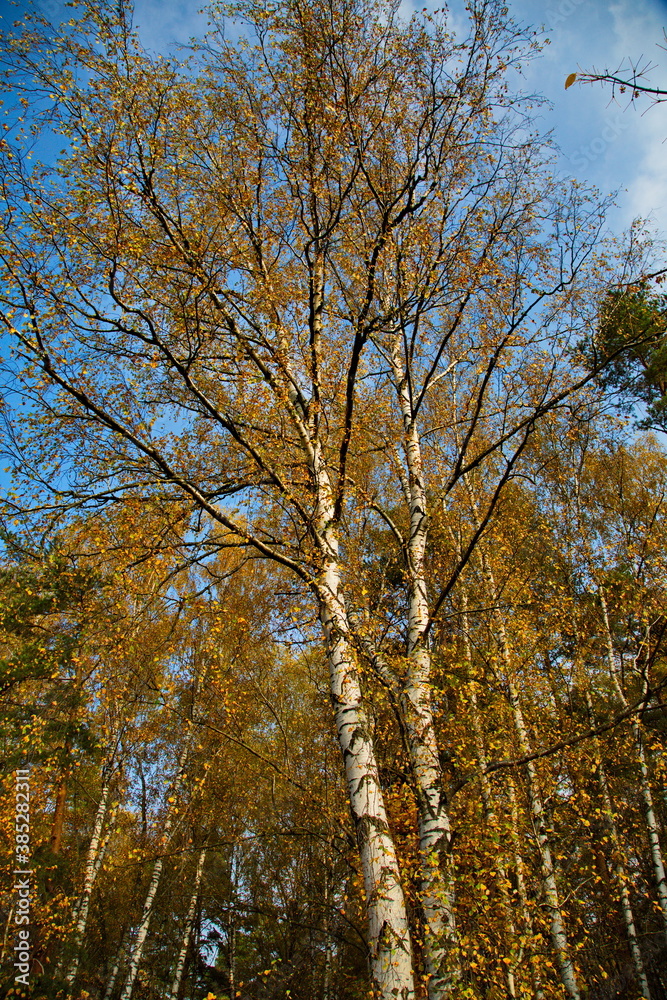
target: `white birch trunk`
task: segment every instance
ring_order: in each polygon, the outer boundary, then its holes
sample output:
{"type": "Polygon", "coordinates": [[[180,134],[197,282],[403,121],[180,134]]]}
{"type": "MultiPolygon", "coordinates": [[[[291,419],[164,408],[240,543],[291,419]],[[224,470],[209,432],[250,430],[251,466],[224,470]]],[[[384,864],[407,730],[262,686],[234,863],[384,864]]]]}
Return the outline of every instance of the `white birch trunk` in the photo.
{"type": "MultiPolygon", "coordinates": [[[[519,834],[519,813],[515,789],[511,777],[507,783],[510,806],[511,825],[510,829],[514,855],[515,874],[517,883],[517,891],[525,934],[534,942],[535,938],[534,926],[529,904],[525,878],[525,865],[521,851],[521,842],[519,834]]],[[[534,996],[535,1000],[544,1000],[544,994],[538,972],[534,963],[529,962],[534,996]]]]}
{"type": "Polygon", "coordinates": [[[330,870],[331,842],[328,838],[327,843],[328,848],[324,876],[323,894],[324,914],[324,922],[325,950],[323,974],[322,1000],[333,1000],[332,989],[333,957],[333,951],[331,930],[330,899],[330,870]]]}
{"type": "Polygon", "coordinates": [[[405,902],[394,843],[390,832],[373,743],[365,713],[356,658],[349,639],[350,627],[342,589],[338,540],[333,530],[335,512],[329,477],[319,447],[315,444],[312,448],[312,468],[318,494],[318,502],[313,526],[321,548],[322,566],[316,591],[320,618],[326,642],[330,679],[330,691],[338,740],[343,759],[350,805],[359,847],[366,902],[370,967],[374,985],[381,1000],[414,1000],[414,986],[412,950],[405,902]]]}
{"type": "MultiPolygon", "coordinates": [[[[129,966],[125,982],[119,1000],[130,1000],[143,952],[153,910],[153,905],[161,877],[163,866],[163,858],[156,858],[153,869],[148,891],[145,899],[140,922],[132,949],[129,966]]],[[[165,838],[169,835],[171,828],[169,817],[163,831],[165,838]]]]}
{"type": "Polygon", "coordinates": [[[638,984],[645,1000],[652,1000],[641,953],[639,946],[628,886],[628,880],[621,858],[622,857],[620,840],[615,822],[612,802],[606,775],[601,761],[598,768],[598,781],[603,801],[605,826],[611,843],[614,856],[613,863],[613,869],[618,888],[626,933],[638,984]]]}
{"type": "MultiPolygon", "coordinates": [[[[125,982],[119,1000],[130,1000],[143,952],[151,920],[154,902],[161,878],[164,863],[161,855],[154,862],[151,878],[145,899],[139,925],[130,957],[130,961],[125,982]]],[[[189,745],[187,741],[179,757],[177,773],[171,788],[172,792],[177,791],[183,778],[184,767],[189,745]]],[[[162,843],[167,845],[174,822],[174,816],[170,809],[165,822],[161,839],[162,843]]]]}
{"type": "Polygon", "coordinates": [[[436,1000],[451,995],[461,980],[458,936],[455,917],[453,880],[450,855],[451,831],[433,717],[431,687],[431,656],[425,637],[429,616],[424,560],[428,527],[427,501],[422,464],[421,445],[409,395],[401,343],[399,337],[394,341],[391,361],[403,424],[403,440],[408,476],[405,484],[410,520],[406,567],[409,583],[407,662],[406,681],[400,694],[399,703],[417,795],[419,831],[420,896],[424,916],[424,965],[428,977],[428,1000],[436,1000]]]}
{"type": "Polygon", "coordinates": [[[84,877],[84,883],[75,912],[76,923],[73,938],[73,955],[66,975],[67,993],[69,994],[77,973],[81,957],[81,951],[86,929],[91,896],[94,883],[102,863],[106,843],[102,839],[102,832],[106,815],[111,785],[111,775],[104,779],[88,852],[84,877]]]}
{"type": "MultiPolygon", "coordinates": [[[[628,880],[622,859],[623,855],[620,838],[616,825],[612,799],[606,774],[601,757],[599,740],[595,740],[598,751],[598,784],[603,804],[603,819],[612,850],[612,866],[618,889],[626,933],[637,980],[643,997],[647,1000],[652,1000],[638,941],[628,886],[628,880]]],[[[594,724],[595,718],[590,690],[586,687],[585,698],[590,720],[594,724]]]]}
{"type": "Polygon", "coordinates": [[[185,922],[182,943],[177,962],[170,994],[171,1000],[176,1000],[179,992],[192,931],[206,855],[206,847],[200,851],[197,865],[193,890],[185,922]]]}
{"type": "Polygon", "coordinates": [[[312,475],[317,500],[311,526],[320,553],[321,563],[314,589],[325,640],[330,679],[330,692],[339,747],[342,754],[351,811],[355,827],[364,882],[370,967],[374,988],[380,1000],[414,1000],[414,986],[412,949],[406,908],[394,843],[390,832],[373,743],[364,708],[356,657],[350,641],[350,626],[342,588],[338,538],[334,530],[337,514],[333,491],[320,437],[319,391],[322,320],[324,305],[324,261],[317,248],[312,276],[311,359],[314,398],[307,417],[299,401],[288,362],[283,362],[287,380],[285,405],[298,435],[312,475]]]}
{"type": "Polygon", "coordinates": [[[0,955],[0,961],[4,961],[5,953],[7,950],[7,944],[9,935],[10,927],[13,927],[12,922],[14,914],[14,907],[10,906],[3,937],[2,948],[0,955]]]}
{"type": "MultiPolygon", "coordinates": [[[[630,723],[635,745],[640,774],[640,788],[644,810],[647,835],[649,843],[659,904],[662,916],[664,932],[667,940],[667,882],[652,794],[647,759],[640,726],[634,715],[630,723]]],[[[606,636],[606,648],[609,671],[620,706],[626,711],[628,704],[618,674],[606,599],[603,589],[599,586],[598,591],[600,599],[606,636]]]]}
{"type": "Polygon", "coordinates": [[[107,984],[104,995],[103,1000],[111,1000],[120,969],[125,957],[127,940],[127,930],[122,936],[119,945],[107,984]]]}
{"type": "MultiPolygon", "coordinates": [[[[568,996],[575,1000],[581,1000],[573,963],[570,954],[559,898],[545,815],[536,770],[531,760],[526,765],[528,797],[537,846],[540,854],[545,902],[549,915],[551,940],[555,952],[561,980],[568,996]]],[[[510,705],[512,709],[519,747],[522,756],[529,756],[532,751],[524,721],[516,688],[510,678],[508,685],[510,705]]]]}
{"type": "MultiPolygon", "coordinates": [[[[511,901],[507,889],[508,879],[504,862],[498,858],[496,865],[497,874],[496,883],[499,892],[509,954],[507,956],[509,964],[505,965],[507,995],[512,998],[516,997],[516,974],[520,968],[524,950],[518,945],[515,925],[512,916],[511,901]]],[[[469,693],[474,739],[480,772],[480,781],[485,822],[490,832],[497,829],[497,817],[493,801],[491,784],[485,770],[488,762],[486,756],[474,682],[470,684],[469,693]]]]}
{"type": "MultiPolygon", "coordinates": [[[[521,851],[518,830],[518,810],[513,782],[509,779],[508,783],[510,807],[511,837],[513,848],[515,873],[520,912],[524,935],[534,942],[535,935],[532,917],[528,903],[524,872],[525,867],[521,851]]],[[[471,681],[469,689],[474,741],[480,769],[480,781],[485,818],[489,829],[494,830],[497,824],[491,784],[486,770],[488,763],[475,686],[475,682],[471,681]]],[[[512,943],[511,963],[506,970],[508,995],[513,998],[516,994],[516,973],[520,969],[524,954],[524,945],[517,942],[516,930],[512,916],[512,902],[506,887],[508,880],[503,864],[497,866],[499,876],[499,886],[509,939],[512,943]]],[[[473,659],[469,628],[468,595],[466,588],[462,586],[461,593],[464,650],[471,677],[473,673],[473,659]]],[[[528,962],[535,1000],[543,1000],[544,995],[534,963],[528,962]]],[[[451,533],[458,559],[462,558],[460,539],[453,530],[451,533]]]]}
{"type": "Polygon", "coordinates": [[[236,968],[236,938],[237,932],[233,912],[230,911],[228,925],[228,953],[229,975],[229,991],[230,997],[235,997],[236,993],[235,966],[236,968]]]}
{"type": "Polygon", "coordinates": [[[371,973],[382,1000],[413,1000],[414,993],[411,945],[405,903],[394,845],[390,834],[374,750],[364,709],[357,667],[352,649],[347,639],[348,625],[340,589],[340,572],[337,563],[327,562],[321,585],[320,615],[327,643],[332,701],[339,744],[343,757],[350,804],[358,841],[367,909],[371,973]]]}

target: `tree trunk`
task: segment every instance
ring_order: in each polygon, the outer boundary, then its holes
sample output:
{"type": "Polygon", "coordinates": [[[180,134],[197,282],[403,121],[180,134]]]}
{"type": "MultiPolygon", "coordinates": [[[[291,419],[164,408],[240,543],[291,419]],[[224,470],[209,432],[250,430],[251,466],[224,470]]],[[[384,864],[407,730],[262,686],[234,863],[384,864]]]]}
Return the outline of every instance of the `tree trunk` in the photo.
{"type": "MultiPolygon", "coordinates": [[[[143,952],[152,915],[154,902],[161,878],[164,863],[163,857],[159,855],[155,860],[147,893],[144,903],[141,917],[131,953],[127,976],[119,1000],[130,1000],[143,952]]],[[[189,747],[189,742],[187,741],[179,757],[177,772],[170,789],[171,794],[177,791],[183,778],[185,762],[189,747]]],[[[164,824],[161,840],[161,845],[167,845],[174,822],[174,816],[170,809],[164,824]]]]}
{"type": "MultiPolygon", "coordinates": [[[[507,787],[509,799],[511,824],[510,828],[514,859],[515,873],[517,885],[517,892],[524,928],[524,932],[534,944],[535,938],[535,931],[529,904],[525,878],[525,865],[521,851],[521,840],[519,834],[519,813],[515,787],[511,776],[507,783],[507,787]]],[[[533,993],[535,1000],[544,1000],[544,995],[538,971],[535,965],[531,960],[530,965],[531,980],[533,987],[533,993]]]]}
{"type": "Polygon", "coordinates": [[[414,1000],[414,990],[412,950],[406,907],[395,848],[389,828],[373,742],[364,708],[358,668],[354,651],[350,641],[350,626],[342,589],[338,540],[333,529],[337,517],[328,474],[319,446],[311,445],[311,468],[319,499],[312,524],[321,552],[321,568],[315,589],[326,646],[330,678],[330,692],[339,746],[342,754],[351,811],[358,843],[365,892],[370,968],[374,986],[380,1000],[414,1000]]]}
{"type": "MultiPolygon", "coordinates": [[[[613,855],[612,865],[618,889],[626,933],[638,984],[645,1000],[651,1000],[651,996],[638,941],[630,898],[627,875],[623,866],[621,844],[616,825],[609,786],[601,758],[599,757],[597,772],[598,782],[603,804],[603,818],[613,855]]],[[[590,693],[587,688],[586,693],[586,701],[590,719],[594,724],[594,716],[590,693]]]]}
{"type": "Polygon", "coordinates": [[[411,944],[405,904],[394,844],[390,833],[372,740],[363,706],[357,666],[352,649],[346,637],[349,633],[346,614],[340,590],[340,573],[337,563],[328,561],[321,584],[320,616],[327,644],[332,702],[339,745],[343,756],[350,805],[359,847],[368,917],[368,938],[371,973],[380,998],[384,1000],[413,1000],[414,993],[411,944]]]}
{"type": "Polygon", "coordinates": [[[428,528],[427,500],[422,463],[421,444],[408,388],[401,338],[394,339],[391,361],[403,425],[403,443],[408,476],[403,486],[409,510],[410,531],[406,544],[405,568],[409,583],[407,654],[406,679],[399,696],[400,711],[416,790],[419,828],[419,857],[420,899],[424,916],[423,953],[429,1000],[439,1000],[452,994],[461,979],[458,936],[455,919],[453,878],[451,868],[451,828],[443,786],[443,777],[433,717],[431,686],[431,655],[425,636],[430,621],[424,560],[428,528]]]}
{"type": "Polygon", "coordinates": [[[331,840],[327,838],[327,854],[324,875],[323,895],[324,913],[323,926],[325,942],[322,994],[322,1000],[333,1000],[333,992],[332,988],[333,980],[333,940],[331,932],[331,916],[330,912],[331,902],[331,873],[330,869],[331,857],[331,840]]]}
{"type": "MultiPolygon", "coordinates": [[[[533,761],[526,763],[527,791],[537,846],[540,854],[545,903],[549,914],[551,940],[556,955],[561,981],[568,995],[573,1000],[581,1000],[573,963],[571,957],[561,910],[545,816],[536,770],[533,761]]],[[[532,751],[522,713],[517,690],[510,678],[508,685],[508,690],[520,752],[522,756],[529,756],[532,751]]]]}
{"type": "MultiPolygon", "coordinates": [[[[128,971],[121,995],[119,1000],[130,1000],[139,966],[142,956],[152,914],[153,905],[161,877],[163,866],[163,859],[159,856],[154,864],[148,891],[145,899],[141,917],[130,959],[128,971]]],[[[165,825],[164,834],[165,838],[169,835],[171,826],[169,819],[165,825]]]]}
{"type": "Polygon", "coordinates": [[[206,848],[202,848],[199,854],[193,890],[185,922],[182,943],[177,962],[170,994],[171,1000],[177,1000],[179,992],[192,931],[206,855],[206,848]]]}
{"type": "Polygon", "coordinates": [[[5,954],[6,951],[10,928],[13,927],[13,922],[14,910],[13,906],[10,906],[3,936],[2,949],[0,953],[0,962],[4,962],[5,954]]]}
{"type": "Polygon", "coordinates": [[[118,948],[104,994],[103,1000],[111,1000],[120,969],[125,957],[127,950],[127,944],[129,928],[125,928],[127,929],[122,933],[118,948]]]}
{"type": "MultiPolygon", "coordinates": [[[[465,657],[470,672],[471,680],[468,689],[468,695],[475,748],[477,755],[484,816],[487,829],[493,833],[498,827],[491,784],[486,770],[488,763],[477,698],[473,677],[473,659],[469,633],[468,608],[467,593],[463,587],[461,594],[463,609],[461,615],[465,657]]],[[[506,939],[506,949],[509,953],[505,971],[507,993],[510,998],[516,997],[516,974],[522,960],[522,949],[517,946],[517,936],[512,914],[512,907],[507,887],[508,881],[505,866],[499,855],[496,865],[497,874],[496,883],[500,898],[506,939]]],[[[460,546],[456,554],[460,559],[460,546]]]]}
{"type": "Polygon", "coordinates": [[[229,991],[230,997],[235,997],[236,993],[236,981],[235,977],[236,957],[236,941],[237,931],[233,911],[230,910],[228,921],[228,953],[229,975],[229,991]]]}
{"type": "Polygon", "coordinates": [[[69,773],[69,769],[65,768],[60,773],[56,790],[55,805],[49,841],[50,848],[55,855],[61,852],[62,841],[66,811],[67,789],[69,773]]]}
{"type": "Polygon", "coordinates": [[[90,902],[93,886],[101,865],[106,844],[102,841],[102,832],[106,815],[111,784],[111,774],[104,779],[87,857],[83,888],[74,912],[75,928],[72,942],[73,954],[65,979],[68,987],[67,991],[69,995],[78,970],[87,922],[90,902]]]}
{"type": "MultiPolygon", "coordinates": [[[[651,789],[647,758],[640,726],[634,715],[630,724],[635,744],[640,774],[640,788],[644,811],[647,835],[649,843],[665,937],[667,940],[667,883],[651,789]]],[[[609,671],[621,709],[627,710],[628,704],[618,674],[606,599],[603,589],[598,587],[606,636],[606,648],[609,671]]]]}

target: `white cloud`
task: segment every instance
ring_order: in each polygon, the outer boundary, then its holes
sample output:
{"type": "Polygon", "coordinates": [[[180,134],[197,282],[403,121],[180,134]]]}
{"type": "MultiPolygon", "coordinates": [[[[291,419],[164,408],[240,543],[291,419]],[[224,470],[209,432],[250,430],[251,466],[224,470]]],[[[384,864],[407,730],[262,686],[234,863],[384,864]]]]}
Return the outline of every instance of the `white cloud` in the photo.
{"type": "Polygon", "coordinates": [[[191,38],[202,35],[206,31],[207,19],[200,9],[200,5],[183,0],[135,0],[135,10],[134,23],[138,30],[143,44],[150,50],[165,53],[177,45],[187,45],[191,38]]]}
{"type": "Polygon", "coordinates": [[[667,105],[660,105],[649,109],[643,117],[643,143],[638,157],[633,179],[628,186],[628,198],[627,211],[629,216],[638,216],[652,220],[663,233],[667,235],[667,171],[665,167],[667,160],[667,105]]]}

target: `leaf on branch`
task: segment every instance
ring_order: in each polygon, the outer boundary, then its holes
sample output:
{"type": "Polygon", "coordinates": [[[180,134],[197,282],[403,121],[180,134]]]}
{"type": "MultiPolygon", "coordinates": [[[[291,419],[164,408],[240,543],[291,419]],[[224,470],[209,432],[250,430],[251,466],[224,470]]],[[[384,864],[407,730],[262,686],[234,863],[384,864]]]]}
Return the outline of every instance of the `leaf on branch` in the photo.
{"type": "Polygon", "coordinates": [[[573,85],[576,81],[577,77],[577,73],[573,72],[568,75],[565,82],[565,88],[566,90],[573,85]]]}

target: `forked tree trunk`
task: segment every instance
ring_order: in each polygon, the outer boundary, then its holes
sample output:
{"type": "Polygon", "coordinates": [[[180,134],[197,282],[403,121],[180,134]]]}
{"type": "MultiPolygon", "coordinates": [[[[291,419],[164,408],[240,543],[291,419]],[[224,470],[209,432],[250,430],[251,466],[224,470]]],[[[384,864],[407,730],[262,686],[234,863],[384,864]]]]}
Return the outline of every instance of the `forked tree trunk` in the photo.
{"type": "Polygon", "coordinates": [[[365,892],[371,974],[381,1000],[413,1000],[414,992],[411,943],[405,903],[395,849],[389,828],[372,739],[363,706],[358,670],[353,651],[346,637],[349,631],[340,589],[340,572],[337,564],[330,560],[326,565],[321,584],[320,614],[327,645],[332,703],[338,739],[343,758],[351,810],[358,842],[365,892]]]}
{"type": "Polygon", "coordinates": [[[170,993],[171,1000],[177,1000],[179,992],[192,931],[206,856],[206,848],[202,848],[199,854],[192,894],[184,925],[182,943],[177,961],[170,993]]]}
{"type": "MultiPolygon", "coordinates": [[[[339,544],[335,529],[339,516],[321,438],[319,407],[314,406],[306,416],[295,389],[297,382],[290,368],[288,341],[285,337],[285,353],[281,366],[286,379],[284,404],[297,434],[313,480],[316,504],[309,526],[320,555],[318,577],[312,584],[325,641],[330,682],[330,693],[338,742],[343,760],[350,806],[358,844],[364,885],[369,962],[374,991],[381,1000],[414,1000],[414,978],[411,938],[397,858],[380,783],[374,746],[364,707],[356,656],[350,640],[351,629],[343,594],[339,556],[339,544]]],[[[319,392],[319,373],[325,293],[324,261],[318,246],[314,250],[311,296],[311,357],[314,384],[319,392]]]]}
{"type": "Polygon", "coordinates": [[[419,833],[419,858],[420,900],[424,917],[423,953],[429,1000],[438,1000],[452,995],[461,981],[460,950],[455,916],[453,875],[451,861],[451,830],[433,716],[431,677],[431,657],[425,633],[430,621],[424,561],[428,528],[427,500],[422,462],[421,444],[408,387],[401,339],[394,339],[391,359],[394,381],[403,423],[403,446],[408,475],[402,484],[409,510],[409,536],[406,540],[405,568],[409,586],[406,680],[400,692],[399,702],[417,798],[419,833]]]}
{"type": "MultiPolygon", "coordinates": [[[[639,767],[640,789],[644,810],[646,828],[650,849],[659,905],[661,912],[665,937],[667,940],[667,882],[651,788],[648,764],[640,724],[634,715],[630,724],[635,744],[637,760],[639,767]]],[[[606,598],[603,589],[599,586],[598,591],[600,599],[606,639],[606,651],[609,671],[619,704],[623,710],[627,710],[629,706],[618,675],[606,598]]]]}

